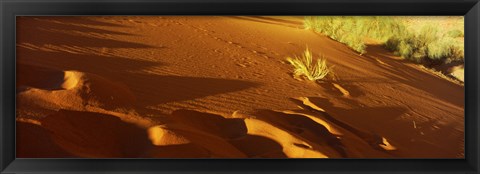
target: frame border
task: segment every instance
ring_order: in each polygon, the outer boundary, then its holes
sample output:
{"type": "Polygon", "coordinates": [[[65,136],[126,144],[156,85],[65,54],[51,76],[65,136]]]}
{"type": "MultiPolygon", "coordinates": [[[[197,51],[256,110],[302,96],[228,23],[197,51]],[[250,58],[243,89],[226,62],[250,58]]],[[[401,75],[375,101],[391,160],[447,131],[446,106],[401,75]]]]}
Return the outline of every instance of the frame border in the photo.
{"type": "Polygon", "coordinates": [[[325,0],[231,0],[227,1],[222,0],[111,0],[0,0],[0,36],[1,40],[0,47],[1,58],[0,65],[0,173],[63,173],[72,172],[81,173],[90,172],[171,173],[277,173],[281,172],[288,173],[351,173],[356,172],[365,173],[479,173],[479,141],[480,137],[479,128],[478,109],[480,96],[478,95],[480,75],[479,71],[480,45],[480,5],[479,0],[325,0]],[[465,130],[465,159],[15,159],[15,58],[15,17],[21,15],[175,15],[465,15],[465,21],[465,130]]]}

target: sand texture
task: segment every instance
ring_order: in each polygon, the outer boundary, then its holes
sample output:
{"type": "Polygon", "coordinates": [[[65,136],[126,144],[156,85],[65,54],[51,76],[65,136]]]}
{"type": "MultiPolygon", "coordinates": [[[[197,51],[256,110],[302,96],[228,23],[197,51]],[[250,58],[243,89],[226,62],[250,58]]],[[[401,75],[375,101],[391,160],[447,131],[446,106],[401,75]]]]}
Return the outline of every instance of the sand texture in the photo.
{"type": "Polygon", "coordinates": [[[395,56],[379,45],[368,45],[366,54],[360,55],[346,46],[325,36],[303,29],[302,17],[243,17],[239,16],[209,17],[147,17],[119,16],[115,17],[17,17],[17,158],[52,157],[113,158],[464,158],[464,86],[448,80],[395,56]],[[316,55],[321,54],[326,57],[329,65],[333,65],[334,77],[316,82],[294,78],[292,67],[285,58],[301,54],[307,46],[316,55]]]}

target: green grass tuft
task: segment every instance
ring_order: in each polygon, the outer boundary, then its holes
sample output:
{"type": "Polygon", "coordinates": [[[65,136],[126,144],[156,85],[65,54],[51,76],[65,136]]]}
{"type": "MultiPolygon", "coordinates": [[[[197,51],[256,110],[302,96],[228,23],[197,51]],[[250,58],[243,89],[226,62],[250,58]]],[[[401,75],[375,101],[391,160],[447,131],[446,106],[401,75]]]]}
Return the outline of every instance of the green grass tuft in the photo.
{"type": "Polygon", "coordinates": [[[287,57],[288,62],[294,67],[294,75],[298,77],[303,76],[307,78],[307,79],[311,81],[315,81],[323,79],[332,71],[331,68],[333,67],[328,67],[326,61],[326,59],[322,56],[321,56],[317,59],[314,62],[312,54],[308,48],[304,51],[303,56],[299,57],[295,56],[294,58],[290,57],[287,57]]]}

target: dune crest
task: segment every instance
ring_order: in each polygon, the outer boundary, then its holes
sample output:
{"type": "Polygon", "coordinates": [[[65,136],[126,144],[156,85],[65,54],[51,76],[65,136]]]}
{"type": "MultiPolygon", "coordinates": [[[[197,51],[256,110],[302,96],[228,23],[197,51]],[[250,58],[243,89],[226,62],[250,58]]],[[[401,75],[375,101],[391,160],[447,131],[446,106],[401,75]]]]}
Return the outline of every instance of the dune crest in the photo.
{"type": "Polygon", "coordinates": [[[60,86],[64,89],[68,90],[73,88],[77,86],[77,85],[80,80],[80,78],[82,75],[81,73],[73,71],[65,71],[64,74],[64,81],[62,85],[60,86]]]}
{"type": "Polygon", "coordinates": [[[191,143],[188,139],[169,130],[162,128],[162,126],[153,126],[155,127],[151,127],[147,130],[148,132],[149,138],[152,142],[152,144],[157,146],[174,145],[178,145],[191,143]]]}

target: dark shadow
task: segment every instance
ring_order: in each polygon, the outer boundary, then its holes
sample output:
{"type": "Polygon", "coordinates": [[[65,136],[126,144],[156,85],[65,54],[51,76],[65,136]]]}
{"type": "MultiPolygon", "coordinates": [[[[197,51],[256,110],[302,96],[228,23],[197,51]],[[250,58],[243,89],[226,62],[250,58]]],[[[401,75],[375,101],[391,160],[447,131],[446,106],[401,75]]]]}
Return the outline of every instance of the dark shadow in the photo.
{"type": "Polygon", "coordinates": [[[22,92],[23,88],[18,88],[19,87],[27,87],[25,86],[31,87],[48,90],[58,90],[62,89],[61,86],[64,81],[65,72],[61,71],[56,71],[46,68],[19,63],[18,62],[17,67],[16,79],[17,93],[22,92]]]}
{"type": "Polygon", "coordinates": [[[300,136],[307,139],[310,141],[320,145],[325,144],[333,149],[342,157],[347,157],[347,154],[341,141],[334,135],[330,133],[326,127],[320,124],[309,118],[302,115],[293,114],[289,114],[268,110],[259,110],[254,114],[256,118],[273,124],[277,127],[284,130],[303,136],[300,136]]]}
{"type": "Polygon", "coordinates": [[[237,118],[225,118],[219,115],[201,112],[190,110],[180,109],[182,110],[177,110],[172,113],[170,118],[177,121],[177,122],[199,130],[205,132],[212,134],[225,139],[233,139],[241,137],[247,135],[247,128],[245,124],[243,119],[237,118]]]}
{"type": "Polygon", "coordinates": [[[21,47],[17,47],[17,64],[32,65],[54,69],[59,70],[75,70],[83,72],[92,73],[102,76],[107,75],[113,75],[119,72],[127,72],[138,71],[153,67],[157,67],[165,65],[159,61],[148,61],[139,59],[106,55],[88,54],[74,54],[66,52],[51,52],[36,50],[32,50],[21,47]]]}
{"type": "Polygon", "coordinates": [[[50,133],[45,129],[39,125],[34,124],[20,121],[16,121],[16,157],[19,158],[62,158],[75,157],[75,156],[64,150],[56,144],[50,136],[50,133]]]}
{"type": "Polygon", "coordinates": [[[417,128],[425,135],[428,135],[429,137],[433,137],[433,140],[424,138],[423,134],[413,133],[411,133],[415,136],[411,136],[410,142],[412,147],[423,147],[424,153],[437,154],[439,158],[449,157],[462,158],[465,156],[465,147],[464,130],[458,129],[458,125],[452,122],[446,123],[440,120],[433,120],[433,119],[426,122],[417,124],[417,128]],[[434,140],[447,140],[442,143],[437,144],[434,140]],[[438,153],[439,152],[444,152],[442,153],[438,153]]]}
{"type": "Polygon", "coordinates": [[[275,141],[265,137],[247,134],[248,130],[243,118],[226,118],[219,115],[189,110],[181,109],[173,112],[169,118],[177,122],[192,128],[226,140],[229,143],[249,157],[254,158],[284,158],[288,157],[283,153],[283,147],[275,141]]]}
{"type": "Polygon", "coordinates": [[[342,86],[346,84],[347,85],[349,85],[355,83],[378,83],[395,84],[399,84],[401,83],[395,80],[391,80],[384,78],[374,78],[368,77],[370,78],[362,78],[364,79],[356,78],[344,78],[332,80],[328,79],[322,80],[322,82],[327,83],[337,83],[342,85],[342,86]]]}
{"type": "Polygon", "coordinates": [[[222,79],[214,78],[194,77],[172,76],[164,76],[144,74],[131,74],[125,73],[120,77],[122,82],[128,85],[129,87],[139,99],[139,104],[143,106],[154,106],[159,104],[189,100],[214,95],[225,93],[238,91],[259,86],[259,84],[253,82],[238,80],[222,79]]]}
{"type": "MultiPolygon", "coordinates": [[[[398,107],[374,107],[368,108],[359,106],[354,100],[343,99],[359,109],[344,109],[339,107],[335,107],[328,99],[319,97],[309,97],[310,101],[317,106],[325,110],[325,112],[317,110],[305,105],[301,101],[294,99],[290,99],[295,103],[310,112],[316,113],[320,119],[324,119],[352,133],[360,138],[370,145],[374,149],[381,150],[383,151],[379,145],[383,145],[382,136],[376,133],[385,131],[385,130],[374,129],[377,128],[381,129],[386,127],[383,125],[397,123],[395,120],[407,111],[406,109],[398,107]]],[[[392,132],[391,130],[386,132],[392,132]]]]}
{"type": "Polygon", "coordinates": [[[65,23],[71,24],[95,26],[110,27],[127,27],[127,26],[101,21],[98,19],[105,18],[118,18],[120,17],[106,16],[40,16],[30,17],[26,16],[24,17],[20,17],[21,19],[26,18],[35,18],[41,20],[54,20],[61,21],[65,23]]]}
{"type": "Polygon", "coordinates": [[[151,149],[141,156],[143,158],[211,158],[212,156],[211,152],[203,147],[195,144],[193,143],[188,143],[186,144],[172,145],[160,146],[156,146],[151,149]]]}
{"type": "MultiPolygon", "coordinates": [[[[162,65],[161,63],[141,60],[133,58],[111,56],[107,54],[76,54],[63,51],[57,52],[37,50],[20,46],[17,46],[17,59],[19,63],[43,66],[57,70],[75,70],[98,75],[114,82],[119,82],[128,86],[138,97],[138,107],[143,108],[169,102],[188,100],[223,93],[236,91],[258,86],[258,84],[250,82],[234,80],[197,77],[163,76],[149,74],[145,74],[138,72],[153,67],[157,68],[162,65]]],[[[74,46],[87,49],[91,47],[120,48],[148,48],[149,46],[141,44],[89,37],[78,36],[43,30],[36,26],[30,26],[33,28],[20,28],[18,41],[35,45],[44,45],[46,44],[74,46]]],[[[78,30],[89,30],[86,28],[75,28],[78,30]]],[[[44,23],[39,23],[43,26],[50,27],[44,23]]],[[[103,31],[93,30],[92,32],[107,32],[103,31]]],[[[65,27],[62,25],[56,27],[65,27]]],[[[35,20],[33,19],[24,19],[27,20],[35,20]]],[[[19,23],[23,23],[20,19],[19,23]]],[[[55,29],[54,25],[51,29],[55,29]]]]}
{"type": "Polygon", "coordinates": [[[275,141],[264,137],[262,136],[250,135],[246,135],[242,137],[237,139],[230,140],[229,143],[230,143],[239,150],[246,154],[248,158],[288,158],[283,152],[283,147],[275,141]]]}
{"type": "Polygon", "coordinates": [[[403,84],[405,84],[417,89],[427,92],[440,99],[455,105],[459,107],[464,107],[464,87],[446,80],[440,78],[408,66],[407,63],[412,63],[407,60],[399,60],[391,53],[380,45],[367,45],[367,52],[364,56],[373,64],[389,73],[384,74],[387,78],[395,80],[403,84]],[[388,67],[376,61],[375,59],[379,59],[383,62],[388,65],[388,67]]]}
{"type": "MultiPolygon", "coordinates": [[[[151,141],[148,137],[147,131],[143,128],[138,127],[135,123],[125,121],[116,116],[91,112],[65,110],[61,110],[40,120],[42,126],[30,123],[20,122],[17,121],[17,153],[19,158],[30,158],[39,157],[50,158],[54,157],[63,158],[75,157],[98,158],[133,158],[137,157],[158,158],[206,158],[211,157],[216,152],[211,152],[195,142],[184,144],[175,145],[157,146],[152,145],[151,141]]],[[[199,130],[224,139],[235,148],[246,154],[250,157],[268,157],[275,158],[286,157],[280,145],[274,141],[264,137],[251,135],[247,135],[247,127],[242,119],[234,118],[230,119],[224,118],[218,115],[186,110],[178,110],[171,115],[172,119],[177,119],[178,123],[184,124],[199,130]]]]}
{"type": "Polygon", "coordinates": [[[17,29],[27,32],[27,30],[36,31],[43,30],[47,30],[53,29],[57,31],[73,32],[90,33],[100,34],[119,35],[125,35],[132,36],[137,34],[135,34],[122,32],[90,27],[88,27],[93,25],[89,24],[94,20],[90,20],[86,18],[70,17],[42,17],[38,18],[20,18],[17,21],[17,29]]]}
{"type": "Polygon", "coordinates": [[[152,146],[145,130],[139,127],[134,124],[123,121],[118,117],[99,113],[76,111],[61,110],[56,113],[43,118],[41,121],[43,127],[48,130],[57,144],[67,151],[80,157],[136,157],[152,146]]]}
{"type": "MultiPolygon", "coordinates": [[[[18,48],[18,60],[19,64],[28,64],[43,66],[53,69],[60,70],[75,70],[95,74],[114,82],[125,84],[137,97],[137,106],[142,109],[148,106],[153,106],[164,103],[187,100],[224,93],[237,91],[259,86],[259,84],[252,82],[237,80],[198,77],[166,76],[138,73],[134,73],[152,67],[158,67],[162,65],[161,63],[148,61],[136,60],[129,58],[94,55],[88,55],[74,54],[63,52],[56,52],[34,51],[23,48],[18,48]]],[[[25,74],[22,67],[18,65],[21,68],[17,69],[17,74],[25,74]]]]}
{"type": "Polygon", "coordinates": [[[314,104],[320,107],[327,112],[323,112],[315,110],[312,110],[316,112],[321,112],[322,114],[326,114],[326,118],[330,121],[336,124],[346,128],[350,130],[354,130],[355,128],[343,122],[336,119],[340,117],[340,119],[351,118],[355,121],[355,125],[358,125],[365,129],[372,131],[379,125],[389,124],[391,122],[397,119],[407,111],[405,108],[399,107],[363,107],[358,103],[354,100],[346,99],[342,99],[356,109],[345,109],[338,107],[334,106],[328,99],[320,97],[309,97],[309,100],[314,104]],[[335,112],[336,117],[332,116],[328,111],[335,112]]]}
{"type": "Polygon", "coordinates": [[[20,18],[17,21],[17,44],[26,43],[37,45],[60,45],[65,46],[88,47],[123,48],[152,48],[154,47],[146,44],[121,41],[97,37],[88,37],[71,31],[87,33],[92,33],[104,35],[112,34],[115,35],[131,35],[128,33],[118,32],[75,25],[70,25],[62,23],[57,23],[45,20],[38,20],[27,18],[20,18]]]}
{"type": "Polygon", "coordinates": [[[327,120],[353,133],[367,142],[373,147],[380,150],[377,145],[382,144],[381,136],[385,136],[391,144],[403,147],[404,148],[388,152],[399,156],[421,158],[429,157],[430,158],[437,158],[454,157],[459,154],[453,153],[452,149],[460,149],[459,147],[462,143],[462,137],[457,134],[463,134],[463,131],[455,129],[456,126],[447,124],[440,124],[438,120],[434,120],[420,124],[417,123],[416,128],[411,121],[403,121],[400,118],[407,110],[403,108],[395,107],[376,107],[368,108],[362,107],[357,103],[349,99],[351,105],[357,107],[353,109],[347,109],[336,107],[327,98],[313,97],[309,97],[309,100],[317,106],[325,110],[326,112],[315,110],[304,105],[300,101],[295,102],[304,108],[309,109],[309,112],[318,113],[318,116],[327,120]],[[438,129],[431,129],[436,126],[438,129]]]}
{"type": "Polygon", "coordinates": [[[263,18],[248,16],[230,16],[228,17],[241,20],[245,20],[255,22],[263,23],[268,24],[279,25],[292,28],[297,28],[302,27],[302,24],[291,24],[291,22],[285,23],[280,21],[274,20],[266,20],[263,18]]]}
{"type": "MultiPolygon", "coordinates": [[[[436,76],[411,67],[407,64],[415,64],[408,60],[402,59],[396,56],[381,45],[373,45],[371,44],[366,46],[366,53],[362,56],[356,56],[352,57],[359,61],[365,62],[374,65],[380,69],[381,75],[386,76],[385,80],[379,79],[338,79],[338,83],[341,84],[353,82],[384,83],[393,83],[404,84],[428,93],[442,100],[450,103],[459,107],[464,107],[464,87],[462,86],[436,76]],[[381,62],[377,61],[378,58],[381,62]]],[[[334,49],[347,55],[358,54],[354,51],[341,48],[334,48],[334,49]]],[[[348,47],[344,45],[345,48],[352,49],[348,47]]],[[[318,34],[319,36],[323,36],[322,34],[318,34]]],[[[331,38],[327,37],[331,40],[331,38]]]]}
{"type": "Polygon", "coordinates": [[[302,21],[287,20],[285,19],[276,18],[264,16],[248,16],[248,17],[260,19],[268,21],[272,21],[274,22],[290,24],[295,25],[302,26],[303,24],[303,18],[302,21]]]}

